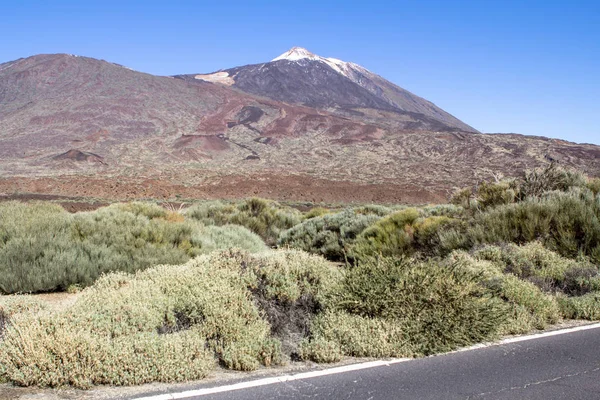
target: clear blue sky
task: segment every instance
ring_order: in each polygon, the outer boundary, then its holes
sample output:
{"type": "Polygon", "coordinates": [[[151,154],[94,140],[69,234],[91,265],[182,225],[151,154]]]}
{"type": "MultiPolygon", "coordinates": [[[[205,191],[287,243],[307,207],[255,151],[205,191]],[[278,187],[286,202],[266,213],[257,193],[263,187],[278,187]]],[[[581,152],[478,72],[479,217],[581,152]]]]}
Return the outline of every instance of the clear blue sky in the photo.
{"type": "Polygon", "coordinates": [[[578,142],[600,143],[600,0],[542,1],[535,0],[419,1],[284,1],[126,1],[62,1],[4,0],[0,9],[0,62],[41,53],[70,53],[108,60],[145,72],[164,75],[204,72],[240,65],[268,61],[293,46],[302,46],[320,55],[356,62],[409,90],[428,99],[483,132],[512,132],[561,138],[578,142]]]}

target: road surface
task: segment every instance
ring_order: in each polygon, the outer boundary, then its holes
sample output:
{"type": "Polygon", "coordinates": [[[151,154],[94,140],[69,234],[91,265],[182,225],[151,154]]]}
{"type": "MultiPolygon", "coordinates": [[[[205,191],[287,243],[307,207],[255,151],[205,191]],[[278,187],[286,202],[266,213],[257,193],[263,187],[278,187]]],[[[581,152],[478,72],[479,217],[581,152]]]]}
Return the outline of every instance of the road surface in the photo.
{"type": "Polygon", "coordinates": [[[347,372],[297,379],[293,377],[285,382],[266,384],[259,381],[251,381],[223,387],[199,386],[183,393],[149,397],[146,399],[159,400],[177,398],[204,400],[268,400],[313,398],[318,399],[374,400],[405,399],[492,399],[497,400],[520,399],[536,400],[561,399],[600,399],[600,326],[595,324],[595,328],[515,342],[421,359],[412,360],[347,372]],[[248,385],[245,389],[230,390],[248,385]]]}

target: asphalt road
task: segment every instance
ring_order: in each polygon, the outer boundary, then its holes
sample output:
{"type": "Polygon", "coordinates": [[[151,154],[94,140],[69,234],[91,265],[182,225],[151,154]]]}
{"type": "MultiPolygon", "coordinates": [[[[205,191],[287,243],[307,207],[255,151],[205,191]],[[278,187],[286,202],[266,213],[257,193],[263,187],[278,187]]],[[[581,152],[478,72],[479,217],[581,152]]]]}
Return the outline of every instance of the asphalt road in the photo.
{"type": "Polygon", "coordinates": [[[394,399],[524,399],[532,400],[565,399],[600,399],[600,328],[581,331],[478,349],[338,374],[298,380],[245,389],[188,398],[202,400],[300,399],[304,398],[361,400],[394,399]]]}

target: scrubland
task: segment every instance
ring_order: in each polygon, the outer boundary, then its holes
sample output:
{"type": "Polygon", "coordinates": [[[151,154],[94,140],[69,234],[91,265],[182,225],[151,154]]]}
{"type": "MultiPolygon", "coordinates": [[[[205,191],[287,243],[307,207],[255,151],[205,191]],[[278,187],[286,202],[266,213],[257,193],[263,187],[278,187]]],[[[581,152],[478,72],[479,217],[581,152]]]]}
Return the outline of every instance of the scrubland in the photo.
{"type": "Polygon", "coordinates": [[[87,388],[97,384],[130,385],[152,382],[176,382],[203,378],[217,367],[247,371],[293,361],[336,362],[345,357],[420,357],[508,335],[543,329],[564,319],[600,320],[600,180],[552,165],[545,169],[530,171],[520,178],[481,183],[478,187],[457,190],[449,204],[412,207],[396,205],[366,205],[335,209],[319,206],[304,212],[270,200],[252,199],[236,202],[198,202],[179,212],[151,203],[114,204],[94,211],[71,214],[53,203],[0,203],[0,380],[18,385],[87,388]],[[46,302],[35,294],[62,291],[76,293],[74,301],[60,308],[46,302]]]}

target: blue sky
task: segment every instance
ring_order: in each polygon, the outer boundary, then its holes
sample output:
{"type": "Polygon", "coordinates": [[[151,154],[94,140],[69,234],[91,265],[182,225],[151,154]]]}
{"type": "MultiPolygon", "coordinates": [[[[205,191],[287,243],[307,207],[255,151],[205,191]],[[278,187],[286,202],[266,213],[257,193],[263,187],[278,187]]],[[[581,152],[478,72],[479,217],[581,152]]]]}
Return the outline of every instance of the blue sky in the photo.
{"type": "Polygon", "coordinates": [[[302,46],[320,55],[356,62],[434,103],[483,132],[512,132],[600,144],[600,1],[507,0],[445,1],[302,1],[143,1],[6,1],[0,6],[0,62],[41,53],[70,53],[108,60],[145,72],[163,75],[204,72],[240,65],[268,61],[294,46],[302,46]]]}

